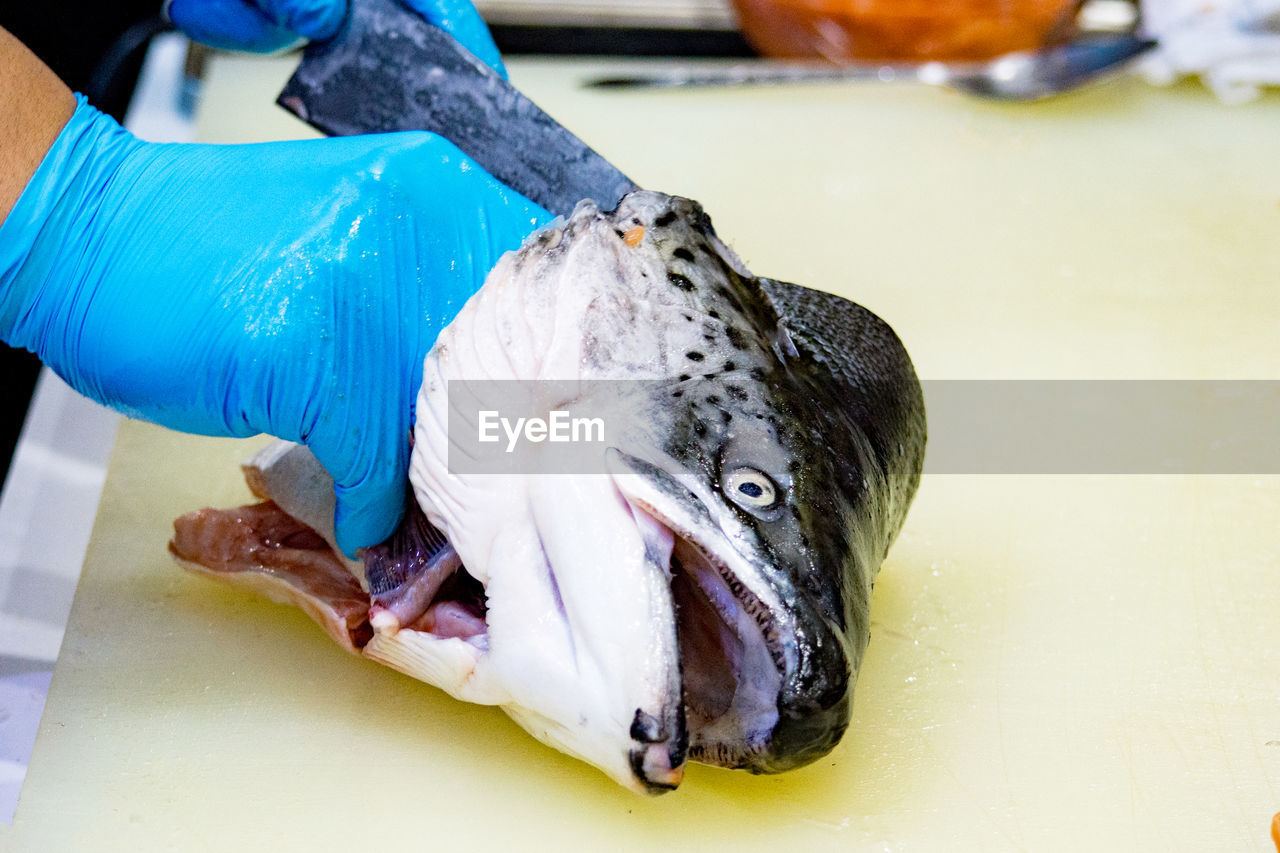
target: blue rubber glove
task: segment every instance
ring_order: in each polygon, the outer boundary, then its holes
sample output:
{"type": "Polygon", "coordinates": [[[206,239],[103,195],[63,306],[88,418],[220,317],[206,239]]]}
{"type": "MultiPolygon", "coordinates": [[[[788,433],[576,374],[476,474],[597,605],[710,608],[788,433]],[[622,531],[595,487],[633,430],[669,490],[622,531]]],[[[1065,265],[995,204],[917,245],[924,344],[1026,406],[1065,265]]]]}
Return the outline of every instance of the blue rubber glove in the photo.
{"type": "MultiPolygon", "coordinates": [[[[298,45],[303,40],[326,40],[338,32],[348,12],[349,0],[169,0],[165,8],[169,18],[177,28],[193,39],[218,48],[256,52],[270,52],[298,45]]],[[[497,49],[482,18],[468,0],[400,0],[403,4],[450,34],[467,49],[506,78],[506,72],[497,49]]]]}
{"type": "Polygon", "coordinates": [[[551,215],[492,178],[448,141],[420,132],[248,145],[155,144],[140,141],[82,100],[0,229],[0,339],[30,349],[81,393],[127,414],[190,433],[238,436],[265,433],[308,444],[337,482],[336,528],[340,547],[348,553],[386,539],[400,518],[405,498],[412,413],[426,351],[502,255],[551,215]]]}

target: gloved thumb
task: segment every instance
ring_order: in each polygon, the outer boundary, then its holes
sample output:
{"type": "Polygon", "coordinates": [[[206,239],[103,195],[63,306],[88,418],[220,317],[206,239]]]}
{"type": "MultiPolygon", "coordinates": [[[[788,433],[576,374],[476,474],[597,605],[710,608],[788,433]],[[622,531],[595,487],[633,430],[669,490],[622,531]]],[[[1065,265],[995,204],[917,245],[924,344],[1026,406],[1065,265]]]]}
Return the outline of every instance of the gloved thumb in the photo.
{"type": "Polygon", "coordinates": [[[483,19],[469,0],[400,0],[404,5],[416,12],[431,23],[447,32],[464,47],[482,61],[494,69],[505,80],[508,75],[497,48],[483,19]]]}
{"type": "Polygon", "coordinates": [[[324,39],[332,36],[340,27],[348,11],[347,0],[166,0],[163,10],[168,19],[181,31],[195,40],[218,48],[265,53],[295,46],[303,39],[324,39]]]}
{"type": "Polygon", "coordinates": [[[374,481],[366,481],[353,486],[335,485],[335,532],[338,546],[348,558],[354,558],[357,549],[381,543],[391,535],[399,524],[403,513],[408,480],[402,470],[399,476],[390,476],[374,481]]]}

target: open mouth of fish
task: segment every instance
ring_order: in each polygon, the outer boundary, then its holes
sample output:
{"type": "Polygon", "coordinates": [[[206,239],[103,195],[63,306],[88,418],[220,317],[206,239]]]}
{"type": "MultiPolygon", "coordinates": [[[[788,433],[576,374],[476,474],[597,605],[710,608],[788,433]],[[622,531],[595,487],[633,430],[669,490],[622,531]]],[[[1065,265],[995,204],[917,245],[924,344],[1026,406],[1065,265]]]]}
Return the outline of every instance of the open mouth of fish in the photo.
{"type": "Polygon", "coordinates": [[[301,608],[344,648],[438,686],[465,701],[500,705],[535,735],[598,766],[629,787],[653,794],[675,788],[681,781],[686,760],[760,771],[784,769],[764,762],[778,718],[778,694],[783,679],[784,651],[769,639],[778,633],[774,618],[742,579],[717,554],[723,544],[699,538],[687,520],[667,517],[655,506],[656,501],[621,474],[610,488],[632,514],[661,583],[670,592],[671,622],[643,626],[644,636],[629,640],[662,649],[674,634],[677,655],[660,666],[673,679],[649,707],[626,708],[631,718],[624,720],[628,742],[612,744],[613,759],[580,743],[581,733],[556,733],[556,722],[515,704],[489,666],[491,617],[485,585],[468,571],[449,542],[415,508],[392,541],[365,552],[363,566],[340,556],[320,512],[306,506],[300,515],[320,515],[319,531],[288,513],[272,497],[293,508],[313,497],[327,476],[305,448],[279,443],[246,464],[247,481],[263,502],[230,509],[203,509],[177,518],[170,550],[186,567],[301,608]],[[366,588],[390,578],[400,583],[375,593],[366,588]]]}

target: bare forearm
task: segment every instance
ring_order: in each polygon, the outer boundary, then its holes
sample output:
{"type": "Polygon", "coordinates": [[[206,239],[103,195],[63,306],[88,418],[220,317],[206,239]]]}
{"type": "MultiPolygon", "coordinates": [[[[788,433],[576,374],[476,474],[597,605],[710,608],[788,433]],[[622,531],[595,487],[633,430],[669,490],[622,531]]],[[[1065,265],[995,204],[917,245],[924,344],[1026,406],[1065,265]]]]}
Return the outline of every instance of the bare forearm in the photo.
{"type": "Polygon", "coordinates": [[[5,219],[47,151],[71,115],[75,105],[72,93],[59,78],[20,42],[5,30],[0,29],[0,223],[5,219]]]}

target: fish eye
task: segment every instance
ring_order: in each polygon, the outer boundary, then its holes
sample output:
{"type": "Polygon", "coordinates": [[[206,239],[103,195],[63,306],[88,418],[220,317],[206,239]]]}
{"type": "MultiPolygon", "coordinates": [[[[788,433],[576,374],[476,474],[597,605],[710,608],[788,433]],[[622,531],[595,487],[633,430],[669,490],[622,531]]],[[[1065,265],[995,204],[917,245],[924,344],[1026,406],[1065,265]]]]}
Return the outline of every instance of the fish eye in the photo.
{"type": "Polygon", "coordinates": [[[739,467],[728,473],[724,485],[726,493],[733,502],[749,510],[769,510],[778,503],[779,490],[771,478],[760,470],[749,467],[739,467]]]}

